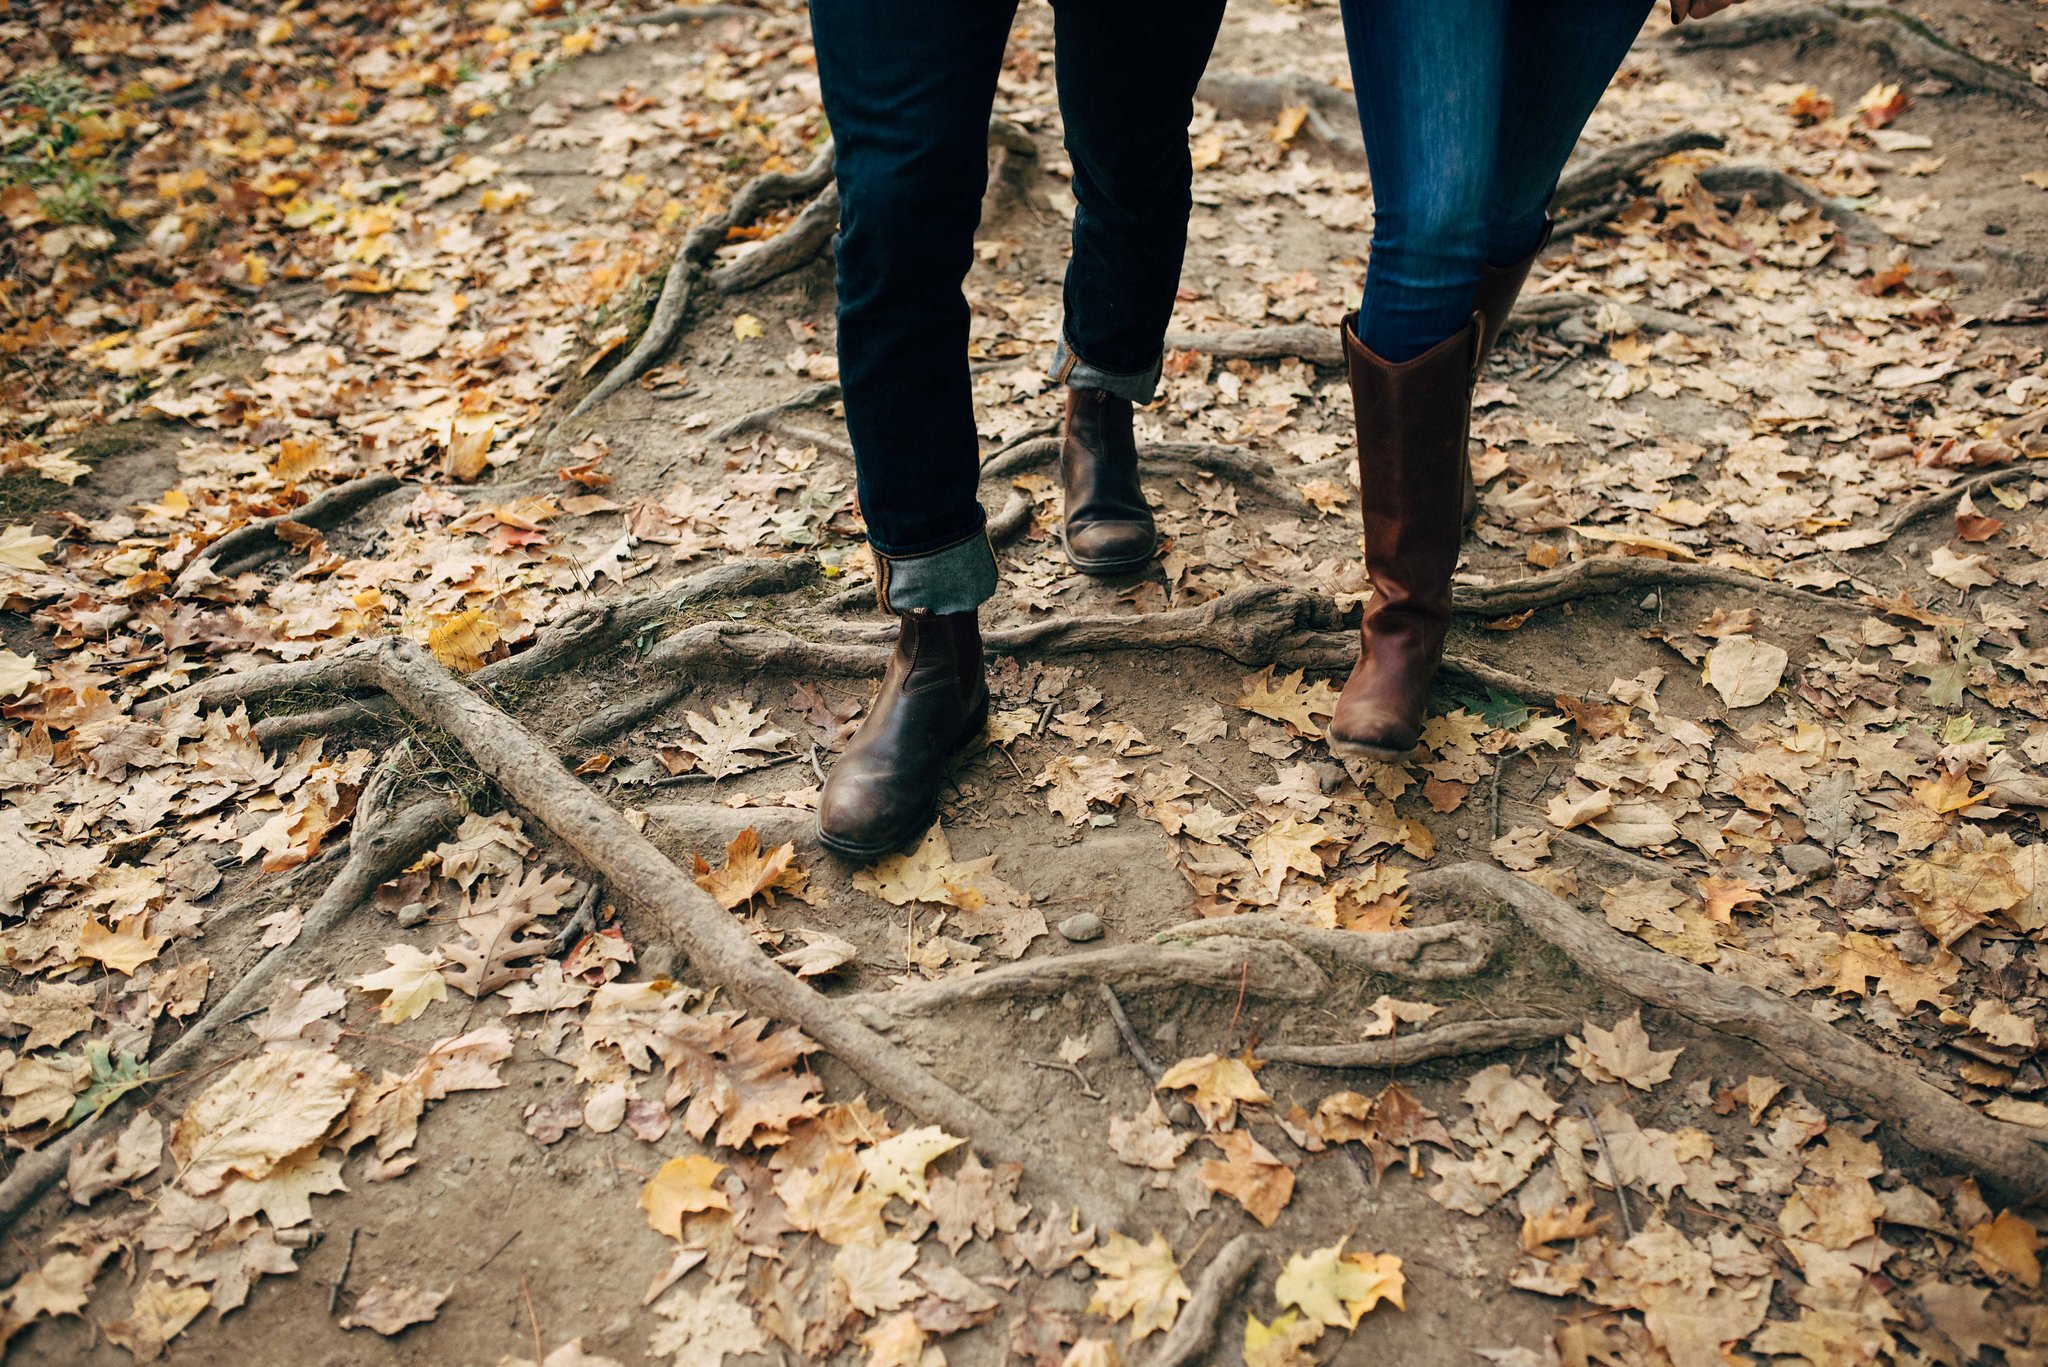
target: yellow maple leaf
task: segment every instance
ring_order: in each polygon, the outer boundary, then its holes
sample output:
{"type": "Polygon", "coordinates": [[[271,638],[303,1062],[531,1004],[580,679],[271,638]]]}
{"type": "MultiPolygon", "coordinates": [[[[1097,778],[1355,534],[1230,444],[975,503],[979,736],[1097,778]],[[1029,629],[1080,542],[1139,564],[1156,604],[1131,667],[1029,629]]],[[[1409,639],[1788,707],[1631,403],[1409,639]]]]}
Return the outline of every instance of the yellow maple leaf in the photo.
{"type": "Polygon", "coordinates": [[[0,565],[27,570],[41,569],[41,558],[58,544],[53,538],[35,533],[31,527],[24,525],[12,525],[0,531],[0,565]]]}
{"type": "Polygon", "coordinates": [[[867,1189],[884,1197],[895,1195],[914,1205],[926,1205],[930,1196],[925,1173],[930,1162],[964,1142],[931,1125],[904,1132],[860,1152],[861,1165],[867,1175],[867,1189]]]}
{"type": "Polygon", "coordinates": [[[447,995],[447,982],[440,970],[439,961],[410,945],[396,943],[384,951],[390,967],[350,979],[351,984],[366,992],[385,992],[387,996],[379,1011],[380,1019],[387,1024],[403,1023],[422,1014],[430,1003],[444,1000],[447,995]]]}
{"type": "Polygon", "coordinates": [[[681,1239],[681,1222],[684,1215],[714,1209],[731,1210],[730,1199],[714,1182],[726,1165],[702,1155],[693,1154],[668,1159],[643,1187],[638,1201],[652,1229],[671,1238],[681,1239]]]}
{"type": "Polygon", "coordinates": [[[2040,1235],[2028,1221],[2009,1210],[1969,1230],[1973,1258],[1988,1272],[2010,1276],[2031,1290],[2040,1289],[2041,1269],[2038,1254],[2041,1244],[2040,1235]]]}
{"type": "Polygon", "coordinates": [[[915,902],[937,903],[965,910],[977,910],[986,900],[974,882],[991,871],[996,861],[994,856],[962,862],[954,861],[944,829],[935,822],[915,849],[883,859],[854,875],[854,887],[876,894],[896,907],[915,902]]]}
{"type": "Polygon", "coordinates": [[[1405,1279],[1400,1258],[1392,1254],[1344,1253],[1342,1239],[1336,1244],[1304,1254],[1293,1254],[1274,1286],[1275,1298],[1284,1306],[1298,1307],[1312,1322],[1350,1330],[1383,1299],[1404,1310],[1405,1279]]]}
{"type": "Polygon", "coordinates": [[[1245,1367],[1311,1367],[1315,1360],[1305,1350],[1315,1343],[1324,1332],[1324,1325],[1301,1318],[1297,1310],[1287,1310],[1267,1325],[1247,1311],[1243,1354],[1245,1367]]]}
{"type": "Polygon", "coordinates": [[[1192,1103],[1209,1128],[1227,1125],[1234,1117],[1238,1103],[1263,1104],[1272,1099],[1257,1082],[1254,1075],[1256,1061],[1250,1059],[1248,1050],[1245,1057],[1227,1057],[1211,1054],[1181,1060],[1168,1069],[1156,1085],[1158,1089],[1169,1090],[1187,1087],[1194,1089],[1192,1103]]]}
{"type": "Polygon", "coordinates": [[[47,676],[37,667],[34,658],[0,648],[0,700],[10,700],[20,696],[44,681],[47,676]]]}
{"type": "Polygon", "coordinates": [[[1334,715],[1338,690],[1328,682],[1322,681],[1303,687],[1304,670],[1298,670],[1274,680],[1275,667],[1270,667],[1245,680],[1244,691],[1234,702],[1237,707],[1289,725],[1312,739],[1324,733],[1313,717],[1334,715]]]}
{"type": "Polygon", "coordinates": [[[1153,1333],[1172,1329],[1180,1304],[1192,1297],[1169,1245],[1157,1231],[1145,1245],[1112,1231],[1102,1247],[1085,1252],[1082,1257],[1101,1276],[1086,1310],[1115,1320],[1129,1316],[1134,1323],[1127,1342],[1134,1343],[1153,1333]]]}
{"type": "Polygon", "coordinates": [[[715,870],[699,856],[695,860],[696,882],[725,910],[731,910],[761,895],[772,907],[777,890],[800,896],[809,875],[794,862],[795,846],[788,842],[763,853],[757,829],[749,825],[728,844],[724,864],[715,870]]]}
{"type": "Polygon", "coordinates": [[[481,667],[487,654],[498,642],[500,635],[497,624],[486,617],[482,609],[471,608],[444,618],[430,628],[427,645],[438,662],[458,673],[470,673],[481,667]]]}
{"type": "Polygon", "coordinates": [[[151,935],[145,933],[147,913],[137,913],[120,920],[111,929],[94,920],[86,921],[78,936],[77,952],[80,957],[99,961],[108,968],[126,975],[132,975],[136,969],[156,958],[168,936],[163,934],[151,935]]]}

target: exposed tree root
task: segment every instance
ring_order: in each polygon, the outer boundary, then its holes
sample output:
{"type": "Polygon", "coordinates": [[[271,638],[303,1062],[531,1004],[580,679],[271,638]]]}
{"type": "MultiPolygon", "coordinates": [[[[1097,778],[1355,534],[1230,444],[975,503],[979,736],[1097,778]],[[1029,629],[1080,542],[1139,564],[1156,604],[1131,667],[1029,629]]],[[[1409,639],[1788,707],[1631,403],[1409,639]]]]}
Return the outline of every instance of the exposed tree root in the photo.
{"type": "Polygon", "coordinates": [[[2040,472],[2023,465],[1991,471],[1960,481],[1945,489],[1921,496],[1896,508],[1879,526],[1887,539],[1903,529],[1928,517],[1953,510],[1961,499],[2007,483],[2036,477],[2040,472]]]}
{"type": "Polygon", "coordinates": [[[960,1004],[1062,993],[1081,983],[1096,983],[1129,994],[1208,988],[1272,1000],[1305,1001],[1325,995],[1341,981],[1374,974],[1426,981],[1469,977],[1481,970],[1492,948],[1492,936],[1464,921],[1367,935],[1313,929],[1261,914],[1187,923],[1160,933],[1152,944],[1115,946],[1017,961],[969,975],[863,994],[850,999],[882,1017],[927,1015],[960,1004]]]}
{"type": "Polygon", "coordinates": [[[1306,111],[1300,132],[1339,162],[1364,165],[1364,148],[1353,96],[1326,83],[1298,75],[1268,77],[1217,72],[1203,76],[1195,96],[1226,117],[1251,124],[1276,119],[1285,108],[1300,108],[1306,111]]]}
{"type": "MultiPolygon", "coordinates": [[[[533,682],[591,661],[660,628],[675,615],[697,605],[718,600],[766,596],[804,588],[818,579],[819,566],[812,557],[802,555],[777,558],[749,558],[728,561],[658,588],[640,591],[619,600],[588,602],[537,633],[530,648],[487,665],[470,677],[477,683],[492,687],[533,682]]],[[[258,668],[212,679],[138,708],[138,715],[149,716],[174,703],[196,700],[202,708],[220,706],[227,700],[258,703],[295,690],[320,684],[325,657],[258,668]],[[224,692],[214,686],[229,679],[239,681],[224,692]]],[[[271,744],[310,734],[325,734],[394,711],[390,699],[380,696],[307,712],[262,719],[251,729],[260,743],[271,744]]]]}
{"type": "Polygon", "coordinates": [[[687,234],[671,262],[649,323],[627,355],[571,410],[571,418],[581,416],[640,376],[671,347],[682,325],[698,273],[726,239],[731,229],[752,222],[759,214],[776,203],[816,193],[831,180],[834,166],[834,147],[828,142],[807,167],[796,173],[768,172],[744,184],[725,212],[694,227],[687,234]]]}
{"type": "Polygon", "coordinates": [[[1572,1022],[1556,1018],[1528,1017],[1464,1021],[1438,1026],[1409,1035],[1331,1045],[1261,1044],[1259,1054],[1267,1061],[1328,1068],[1393,1069],[1431,1059],[1477,1055],[1544,1044],[1561,1037],[1575,1027],[1572,1022]]]}
{"type": "Polygon", "coordinates": [[[729,294],[747,291],[806,263],[827,245],[837,228],[839,219],[839,197],[836,185],[827,183],[784,230],[728,264],[709,273],[708,282],[721,293],[729,294]]]}
{"type": "Polygon", "coordinates": [[[1853,608],[1855,604],[1727,567],[1701,563],[1676,562],[1636,556],[1597,556],[1532,576],[1497,585],[1481,586],[1459,585],[1454,591],[1454,610],[1461,615],[1491,618],[1509,616],[1583,598],[1641,590],[1676,587],[1717,587],[1781,597],[1837,609],[1853,608]]]}
{"type": "Polygon", "coordinates": [[[1144,1047],[1119,997],[1108,983],[1100,983],[1098,988],[1122,1040],[1140,1069],[1155,1087],[1165,1071],[1144,1047]]]}
{"type": "Polygon", "coordinates": [[[253,521],[223,535],[211,544],[180,573],[172,589],[173,596],[186,596],[210,581],[253,570],[291,550],[285,534],[298,527],[326,531],[341,522],[364,505],[400,487],[402,482],[394,473],[377,472],[337,485],[288,513],[253,521]]]}
{"type": "Polygon", "coordinates": [[[1671,31],[1667,40],[1690,51],[1736,48],[1773,40],[1790,40],[1800,44],[1845,42],[1869,50],[1905,74],[1938,77],[1961,89],[1990,95],[2027,110],[2048,112],[2048,92],[2017,73],[1979,59],[1939,39],[1925,25],[1899,10],[1872,6],[1843,6],[1805,3],[1767,5],[1717,17],[1713,23],[1685,25],[1671,31]]]}
{"type": "Polygon", "coordinates": [[[1467,862],[1410,876],[1416,896],[1463,906],[1502,905],[1532,932],[1568,956],[1585,974],[1611,989],[1759,1046],[1771,1063],[1878,1120],[1895,1126],[1902,1138],[1924,1152],[1947,1159],[2012,1195],[2029,1201],[2048,1193],[2048,1152],[2036,1132],[1986,1116],[1934,1086],[1917,1069],[1819,1021],[1790,1001],[1714,974],[1681,958],[1648,948],[1546,890],[1496,866],[1467,862]]]}
{"type": "Polygon", "coordinates": [[[1703,130],[1683,129],[1609,147],[1574,162],[1561,177],[1551,204],[1554,214],[1601,197],[1620,186],[1628,184],[1641,171],[1666,157],[1689,150],[1718,149],[1726,145],[1722,136],[1703,130]]]}
{"type": "MultiPolygon", "coordinates": [[[[457,814],[450,800],[437,795],[419,800],[351,837],[347,859],[304,917],[296,940],[270,949],[170,1045],[148,1063],[152,1077],[168,1078],[190,1069],[229,1024],[243,1017],[311,944],[332,930],[377,888],[455,830],[457,814]]],[[[111,1127],[118,1104],[62,1133],[41,1148],[21,1156],[0,1188],[0,1227],[13,1225],[37,1198],[66,1172],[72,1155],[93,1138],[111,1127]]]]}
{"type": "Polygon", "coordinates": [[[1810,207],[1835,226],[1851,244],[1890,251],[1900,243],[1864,213],[1836,203],[1788,173],[1774,167],[1752,163],[1727,163],[1699,169],[1700,185],[1714,195],[1727,198],[1754,197],[1759,204],[1774,206],[1798,204],[1810,207]]]}
{"type": "Polygon", "coordinates": [[[538,738],[443,669],[420,647],[399,639],[353,647],[329,659],[331,687],[384,689],[412,716],[447,733],[514,804],[568,845],[623,903],[639,936],[669,944],[688,956],[693,973],[703,984],[722,988],[747,1009],[794,1024],[829,1053],[910,1112],[966,1139],[991,1158],[1022,1163],[1093,1217],[1114,1222],[1114,1202],[1105,1202],[1071,1174],[1061,1174],[1020,1134],[859,1020],[849,1008],[813,990],[769,959],[748,931],[622,816],[574,777],[538,738]]]}
{"type": "MultiPolygon", "coordinates": [[[[1166,333],[1165,344],[1170,349],[1199,352],[1221,359],[1263,360],[1297,358],[1328,369],[1344,366],[1341,338],[1335,329],[1303,323],[1208,333],[1177,330],[1166,333]]],[[[1688,316],[1663,309],[1576,292],[1525,295],[1517,301],[1505,326],[1508,331],[1550,325],[1603,307],[1624,313],[1643,332],[1674,332],[1689,336],[1705,336],[1709,326],[1688,316]]]]}
{"type": "Polygon", "coordinates": [[[1176,1321],[1147,1363],[1147,1367],[1182,1367],[1218,1360],[1211,1355],[1225,1308],[1251,1274],[1261,1257],[1251,1234],[1240,1234],[1224,1245],[1198,1279],[1188,1302],[1183,1306],[1176,1321]]]}
{"type": "Polygon", "coordinates": [[[709,431],[705,438],[705,445],[712,446],[751,433],[776,427],[785,416],[838,400],[843,392],[838,381],[827,381],[810,386],[790,398],[764,408],[741,415],[709,431]]]}

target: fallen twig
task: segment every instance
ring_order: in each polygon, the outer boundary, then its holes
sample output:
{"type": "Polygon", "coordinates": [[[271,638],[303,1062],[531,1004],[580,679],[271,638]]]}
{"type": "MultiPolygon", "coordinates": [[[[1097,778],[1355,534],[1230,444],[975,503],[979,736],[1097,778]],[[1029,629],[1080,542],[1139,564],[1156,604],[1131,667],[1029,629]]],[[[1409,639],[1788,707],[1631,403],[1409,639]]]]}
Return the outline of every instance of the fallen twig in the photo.
{"type": "Polygon", "coordinates": [[[1527,1017],[1463,1021],[1437,1026],[1408,1035],[1330,1045],[1262,1044],[1259,1052],[1267,1061],[1328,1068],[1392,1069],[1437,1058],[1467,1056],[1528,1047],[1558,1039],[1575,1027],[1570,1022],[1555,1018],[1527,1017]]]}
{"type": "Polygon", "coordinates": [[[1605,1164],[1616,1198],[1626,1239],[1632,1240],[1635,1236],[1635,1228],[1627,1197],[1626,1186],[1615,1163],[1603,1129],[1590,1107],[1582,1102],[1579,1109],[1590,1127],[1598,1149],[1605,1164]]]}
{"type": "Polygon", "coordinates": [[[1954,508],[1961,498],[1973,495],[2007,483],[2034,477],[2042,472],[2023,465],[1986,472],[1958,482],[1944,489],[1921,496],[1896,508],[1884,519],[1879,528],[1887,539],[1905,528],[1923,519],[1954,508]]]}
{"type": "Polygon", "coordinates": [[[1221,1248],[1198,1279],[1192,1295],[1148,1362],[1148,1367],[1186,1367],[1190,1364],[1214,1361],[1210,1354],[1224,1309],[1258,1264],[1260,1253],[1251,1234],[1239,1234],[1221,1248]]]}
{"type": "Polygon", "coordinates": [[[1107,982],[1100,982],[1098,987],[1121,1038],[1148,1081],[1156,1085],[1164,1074],[1162,1068],[1147,1052],[1114,988],[1107,982]]]}
{"type": "Polygon", "coordinates": [[[1618,992],[1760,1046],[1772,1063],[1898,1130],[1901,1137],[1924,1152],[1947,1159],[2006,1192],[2030,1201],[2048,1192],[2048,1154],[2036,1132],[1985,1115],[1933,1085],[1913,1067],[1819,1021],[1790,1001],[1710,972],[1683,959],[1648,948],[1555,895],[1496,866],[1469,862],[1410,875],[1416,897],[1473,907],[1475,903],[1503,906],[1533,933],[1565,954],[1589,977],[1618,992]]]}

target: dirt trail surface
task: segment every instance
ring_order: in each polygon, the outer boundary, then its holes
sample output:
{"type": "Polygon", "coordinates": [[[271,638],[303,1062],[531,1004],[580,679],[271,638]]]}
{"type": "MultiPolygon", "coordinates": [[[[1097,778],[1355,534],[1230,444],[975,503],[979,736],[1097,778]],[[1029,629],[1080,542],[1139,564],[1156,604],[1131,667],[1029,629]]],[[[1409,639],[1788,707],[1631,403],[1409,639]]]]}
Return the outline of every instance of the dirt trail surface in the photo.
{"type": "Polygon", "coordinates": [[[1065,567],[1048,382],[1071,193],[1052,81],[1051,10],[1022,9],[1004,66],[974,275],[972,362],[1002,589],[987,611],[995,716],[919,848],[859,869],[817,849],[809,812],[885,652],[833,379],[830,157],[803,12],[779,7],[566,11],[559,3],[116,7],[0,4],[0,712],[1,1344],[18,1363],[415,1363],[1368,1364],[2048,1363],[2037,1204],[2048,1188],[2048,1079],[2038,1058],[2048,926],[2048,661],[2038,627],[2048,549],[2048,11],[2027,0],[1965,0],[1925,12],[1760,1],[1673,34],[1655,16],[1592,123],[1557,207],[1563,224],[1476,399],[1482,512],[1459,576],[1459,617],[1422,752],[1405,766],[1342,766],[1320,742],[1363,595],[1336,320],[1354,299],[1373,218],[1333,3],[1233,5],[1193,129],[1197,207],[1161,399],[1138,417],[1167,550],[1148,572],[1104,585],[1065,567]]]}

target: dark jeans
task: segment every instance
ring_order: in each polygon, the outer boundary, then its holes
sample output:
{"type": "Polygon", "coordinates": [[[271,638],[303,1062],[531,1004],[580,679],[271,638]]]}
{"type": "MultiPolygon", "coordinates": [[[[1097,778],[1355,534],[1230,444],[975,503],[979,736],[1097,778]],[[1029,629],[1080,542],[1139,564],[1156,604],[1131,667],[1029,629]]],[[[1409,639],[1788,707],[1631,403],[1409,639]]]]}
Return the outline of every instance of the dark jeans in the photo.
{"type": "MultiPolygon", "coordinates": [[[[813,0],[811,12],[822,97],[836,143],[842,221],[836,241],[840,375],[861,503],[891,608],[958,612],[987,599],[996,573],[978,497],[978,448],[967,361],[969,310],[962,293],[987,176],[987,128],[1016,0],[813,0]]],[[[1220,25],[1225,0],[1056,0],[1056,75],[1077,202],[1055,378],[1144,402],[1156,386],[1163,337],[1178,284],[1191,199],[1188,138],[1193,94],[1220,25]]]]}
{"type": "Polygon", "coordinates": [[[1466,325],[1484,264],[1507,265],[1535,250],[1557,180],[1591,113],[1643,24],[1651,0],[1342,0],[1341,9],[1374,193],[1376,220],[1357,332],[1364,345],[1388,362],[1412,359],[1466,325]]]}

